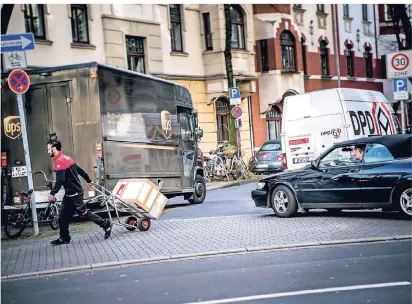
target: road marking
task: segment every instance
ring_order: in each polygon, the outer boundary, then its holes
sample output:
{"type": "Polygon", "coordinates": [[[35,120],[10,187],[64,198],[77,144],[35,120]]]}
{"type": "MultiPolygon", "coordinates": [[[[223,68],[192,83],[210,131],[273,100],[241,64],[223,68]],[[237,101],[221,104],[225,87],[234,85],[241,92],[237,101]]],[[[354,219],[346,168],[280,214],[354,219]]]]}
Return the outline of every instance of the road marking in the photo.
{"type": "Polygon", "coordinates": [[[242,297],[222,299],[219,300],[203,301],[187,303],[188,304],[210,304],[231,303],[236,302],[258,300],[275,298],[313,294],[327,293],[331,292],[346,291],[378,288],[403,286],[411,285],[411,282],[405,281],[395,282],[383,283],[364,285],[359,285],[338,287],[324,288],[320,289],[306,290],[287,292],[259,295],[242,297]]]}

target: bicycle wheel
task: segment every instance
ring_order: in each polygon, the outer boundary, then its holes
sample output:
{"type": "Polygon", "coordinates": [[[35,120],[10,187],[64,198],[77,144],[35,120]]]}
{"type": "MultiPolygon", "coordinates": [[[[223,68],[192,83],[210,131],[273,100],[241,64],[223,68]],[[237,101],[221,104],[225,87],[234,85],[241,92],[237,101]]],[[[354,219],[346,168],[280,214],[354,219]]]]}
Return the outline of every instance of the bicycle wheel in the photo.
{"type": "Polygon", "coordinates": [[[7,221],[5,227],[5,233],[7,237],[12,238],[16,238],[20,236],[24,230],[27,224],[27,222],[25,219],[25,212],[21,211],[16,211],[18,212],[14,213],[7,218],[7,221]]]}
{"type": "Polygon", "coordinates": [[[59,218],[58,214],[57,205],[53,204],[55,205],[50,206],[50,214],[49,219],[51,219],[50,225],[53,230],[58,230],[59,228],[59,218]]]}

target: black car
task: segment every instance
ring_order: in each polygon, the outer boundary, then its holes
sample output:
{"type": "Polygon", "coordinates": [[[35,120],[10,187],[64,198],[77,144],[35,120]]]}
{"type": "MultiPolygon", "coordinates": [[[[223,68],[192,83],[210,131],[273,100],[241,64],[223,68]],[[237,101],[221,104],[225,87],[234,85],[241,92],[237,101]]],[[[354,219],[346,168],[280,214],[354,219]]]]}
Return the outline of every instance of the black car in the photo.
{"type": "Polygon", "coordinates": [[[285,168],[286,164],[286,160],[285,156],[282,152],[281,140],[270,140],[265,142],[256,154],[250,159],[249,164],[250,171],[254,173],[271,173],[282,172],[285,168]]]}
{"type": "Polygon", "coordinates": [[[305,210],[314,209],[325,209],[334,212],[344,209],[364,209],[381,208],[385,210],[398,210],[410,218],[412,217],[412,135],[396,134],[397,135],[376,136],[347,141],[336,144],[303,169],[280,173],[262,179],[258,184],[257,190],[253,190],[251,195],[257,207],[272,208],[279,217],[291,217],[298,211],[299,207],[305,210]]]}

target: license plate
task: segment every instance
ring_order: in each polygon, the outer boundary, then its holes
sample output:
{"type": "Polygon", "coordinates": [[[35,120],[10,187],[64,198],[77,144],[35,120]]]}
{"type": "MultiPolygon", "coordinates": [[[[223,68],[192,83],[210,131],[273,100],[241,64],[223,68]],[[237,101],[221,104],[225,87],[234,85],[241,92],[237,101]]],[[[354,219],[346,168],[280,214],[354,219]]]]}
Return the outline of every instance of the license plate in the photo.
{"type": "Polygon", "coordinates": [[[256,166],[258,167],[256,168],[267,168],[270,166],[267,164],[260,164],[256,166]]]}
{"type": "Polygon", "coordinates": [[[19,177],[23,177],[27,176],[27,167],[25,166],[19,166],[15,167],[12,167],[12,178],[19,177]]]}
{"type": "Polygon", "coordinates": [[[296,158],[293,158],[292,160],[294,164],[296,164],[310,162],[311,158],[312,157],[300,157],[296,158]]]}

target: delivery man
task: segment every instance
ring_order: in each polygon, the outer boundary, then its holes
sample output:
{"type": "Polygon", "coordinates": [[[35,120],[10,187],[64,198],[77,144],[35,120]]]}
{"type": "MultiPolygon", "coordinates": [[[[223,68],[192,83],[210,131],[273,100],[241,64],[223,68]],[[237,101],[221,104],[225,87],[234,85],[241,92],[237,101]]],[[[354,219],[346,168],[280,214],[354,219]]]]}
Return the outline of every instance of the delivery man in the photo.
{"type": "Polygon", "coordinates": [[[105,239],[109,238],[111,234],[113,224],[109,220],[105,220],[87,209],[83,201],[84,192],[78,175],[80,175],[90,186],[91,180],[87,173],[82,168],[81,169],[71,157],[64,155],[61,151],[61,142],[55,137],[50,139],[47,145],[48,153],[50,157],[54,158],[56,175],[56,182],[48,197],[49,200],[53,200],[53,198],[63,185],[65,192],[59,215],[60,227],[60,237],[50,243],[53,245],[69,244],[71,239],[69,232],[69,225],[74,213],[77,212],[80,216],[85,217],[92,221],[103,229],[105,239]]]}

